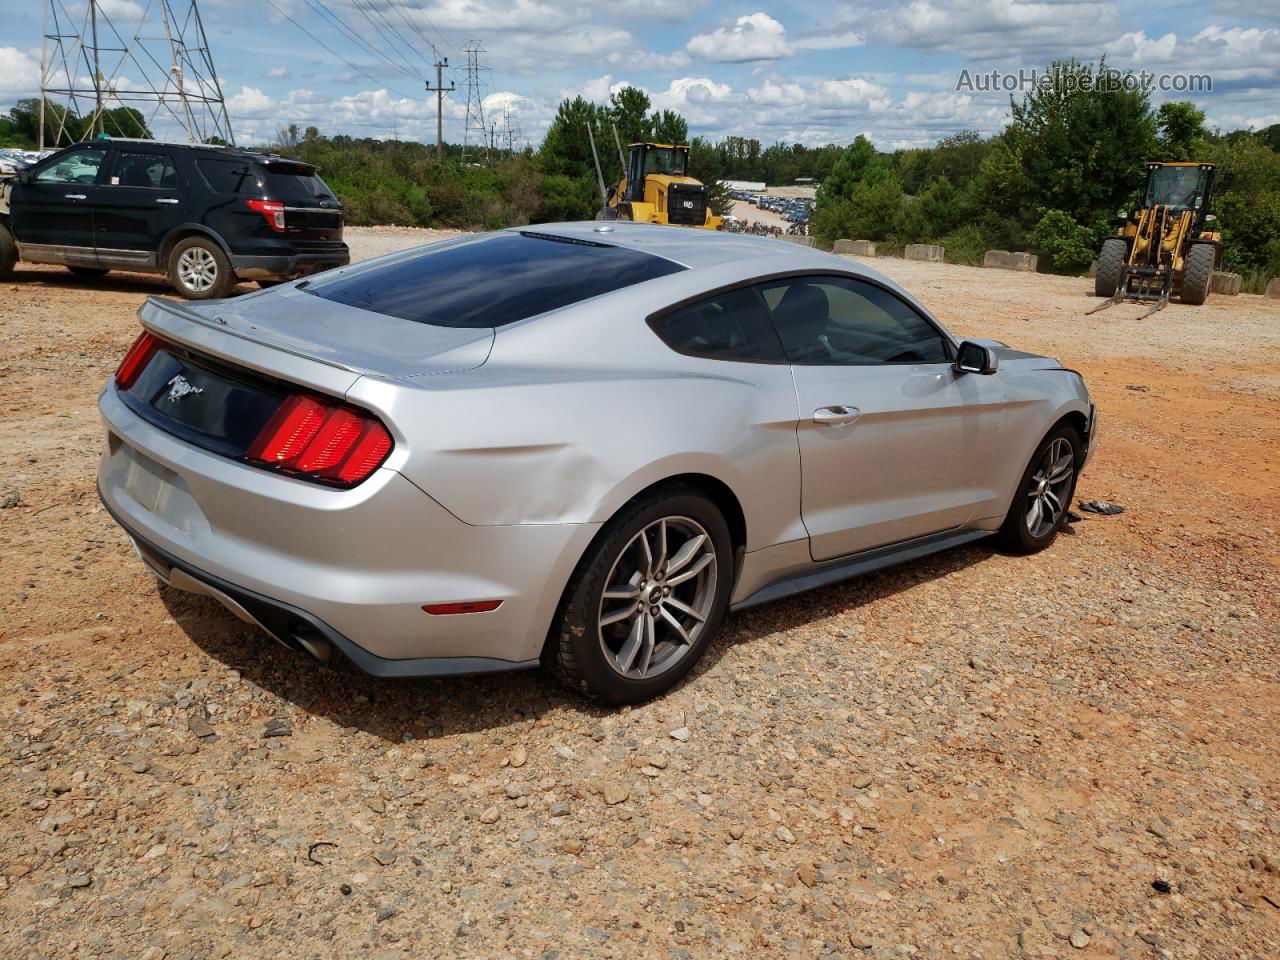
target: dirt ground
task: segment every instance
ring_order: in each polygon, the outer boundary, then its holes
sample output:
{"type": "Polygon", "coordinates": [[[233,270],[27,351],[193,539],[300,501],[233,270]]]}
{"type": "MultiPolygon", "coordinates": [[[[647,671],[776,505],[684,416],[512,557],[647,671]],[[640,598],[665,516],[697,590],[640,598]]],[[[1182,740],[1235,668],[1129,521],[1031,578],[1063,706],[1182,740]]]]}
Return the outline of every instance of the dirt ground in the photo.
{"type": "MultiPolygon", "coordinates": [[[[57,269],[26,268],[0,287],[0,591],[0,958],[294,958],[565,957],[1184,958],[1273,960],[1280,955],[1280,550],[1280,303],[1244,296],[1170,308],[1141,322],[1133,305],[1086,318],[1088,281],[882,259],[870,263],[923,297],[955,330],[1050,354],[1084,373],[1100,408],[1101,445],[1077,493],[1125,505],[1124,515],[1081,519],[1046,553],[1019,559],[980,544],[734,616],[688,682],[642,708],[607,712],[565,695],[541,673],[394,684],[319,669],[243,625],[211,601],[158,587],[95,498],[94,471],[102,439],[94,398],[137,332],[134,310],[159,281],[118,275],[88,283],[57,269]]],[[[350,230],[357,256],[420,241],[422,231],[350,230]]]]}

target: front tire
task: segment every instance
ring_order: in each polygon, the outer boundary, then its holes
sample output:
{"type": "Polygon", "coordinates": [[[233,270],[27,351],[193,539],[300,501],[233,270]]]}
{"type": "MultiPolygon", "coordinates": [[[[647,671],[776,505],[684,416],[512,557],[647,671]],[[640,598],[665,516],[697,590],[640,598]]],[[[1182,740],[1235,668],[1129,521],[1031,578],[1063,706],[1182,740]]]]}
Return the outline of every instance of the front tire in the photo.
{"type": "Polygon", "coordinates": [[[208,237],[194,236],[179,241],[170,252],[168,267],[168,278],[175,291],[184,298],[194,300],[216,299],[228,296],[236,282],[229,260],[217,242],[208,237]]]}
{"type": "Polygon", "coordinates": [[[1206,301],[1210,288],[1215,259],[1215,250],[1212,245],[1205,243],[1192,244],[1187,254],[1180,290],[1180,302],[1190,305],[1201,305],[1206,301]]]}
{"type": "Polygon", "coordinates": [[[5,223],[0,223],[0,280],[6,279],[12,275],[18,256],[16,241],[5,223]]]}
{"type": "Polygon", "coordinates": [[[1099,254],[1097,271],[1095,277],[1095,296],[1109,298],[1115,295],[1123,278],[1127,249],[1126,242],[1122,238],[1115,237],[1105,240],[1099,254]]]}
{"type": "Polygon", "coordinates": [[[545,660],[566,686],[578,693],[615,705],[642,703],[671,689],[688,673],[720,626],[727,609],[733,571],[733,556],[728,526],[718,508],[695,488],[674,484],[645,495],[626,507],[605,526],[570,579],[549,642],[545,660]]]}
{"type": "Polygon", "coordinates": [[[1004,545],[1017,553],[1030,554],[1045,549],[1053,542],[1064,523],[1073,497],[1083,448],[1079,434],[1069,424],[1060,424],[1043,439],[1025,470],[1000,533],[1004,545]]]}

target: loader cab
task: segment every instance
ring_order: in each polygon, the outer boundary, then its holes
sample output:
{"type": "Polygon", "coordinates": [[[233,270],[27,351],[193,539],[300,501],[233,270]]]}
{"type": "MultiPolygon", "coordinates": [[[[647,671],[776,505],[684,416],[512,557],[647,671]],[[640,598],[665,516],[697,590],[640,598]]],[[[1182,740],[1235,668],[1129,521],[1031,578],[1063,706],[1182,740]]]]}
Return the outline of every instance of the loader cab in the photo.
{"type": "Polygon", "coordinates": [[[644,202],[646,179],[651,176],[685,177],[688,166],[688,146],[642,142],[629,145],[626,194],[625,199],[636,202],[644,202]]]}
{"type": "Polygon", "coordinates": [[[1195,210],[1200,218],[1207,211],[1214,181],[1214,166],[1210,164],[1188,163],[1154,163],[1148,163],[1148,174],[1144,207],[1166,206],[1176,210],[1195,210]]]}

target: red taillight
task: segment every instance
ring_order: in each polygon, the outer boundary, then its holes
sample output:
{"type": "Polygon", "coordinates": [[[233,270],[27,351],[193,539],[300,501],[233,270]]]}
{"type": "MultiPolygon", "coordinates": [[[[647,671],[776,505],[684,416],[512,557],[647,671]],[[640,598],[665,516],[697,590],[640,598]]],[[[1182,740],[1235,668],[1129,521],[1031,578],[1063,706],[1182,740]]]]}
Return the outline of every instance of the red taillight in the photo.
{"type": "Polygon", "coordinates": [[[147,330],[139,335],[122,360],[115,374],[115,383],[120,390],[128,390],[134,383],[163,343],[147,330]]]}
{"type": "Polygon", "coordinates": [[[284,205],[278,202],[254,199],[249,199],[245,201],[249,208],[261,214],[274,232],[284,232],[286,227],[285,210],[284,205]]]}
{"type": "Polygon", "coordinates": [[[390,435],[378,420],[357,410],[328,403],[303,395],[287,397],[246,451],[246,459],[345,486],[353,486],[368,477],[385,459],[393,445],[390,435]]]}
{"type": "Polygon", "coordinates": [[[421,608],[426,612],[433,615],[445,615],[490,612],[501,606],[503,600],[488,600],[484,601],[469,601],[448,603],[426,604],[421,608]]]}

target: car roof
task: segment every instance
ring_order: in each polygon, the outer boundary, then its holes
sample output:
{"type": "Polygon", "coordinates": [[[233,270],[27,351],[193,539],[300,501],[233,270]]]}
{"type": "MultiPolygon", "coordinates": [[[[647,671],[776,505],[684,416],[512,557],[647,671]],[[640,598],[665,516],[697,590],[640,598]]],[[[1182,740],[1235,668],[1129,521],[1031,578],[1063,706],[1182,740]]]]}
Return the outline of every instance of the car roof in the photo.
{"type": "Polygon", "coordinates": [[[96,137],[70,146],[77,147],[104,148],[112,144],[127,145],[132,144],[156,146],[206,152],[224,157],[232,157],[252,160],[260,162],[275,162],[290,163],[309,167],[313,165],[303,161],[281,156],[227,145],[195,143],[183,141],[171,141],[143,138],[111,137],[96,137]]]}
{"type": "Polygon", "coordinates": [[[586,221],[535,225],[509,229],[529,233],[539,233],[583,241],[629,248],[676,262],[690,269],[695,269],[767,257],[780,262],[776,270],[823,268],[855,273],[866,272],[855,263],[801,244],[784,240],[687,227],[675,227],[620,221],[586,221]]]}

